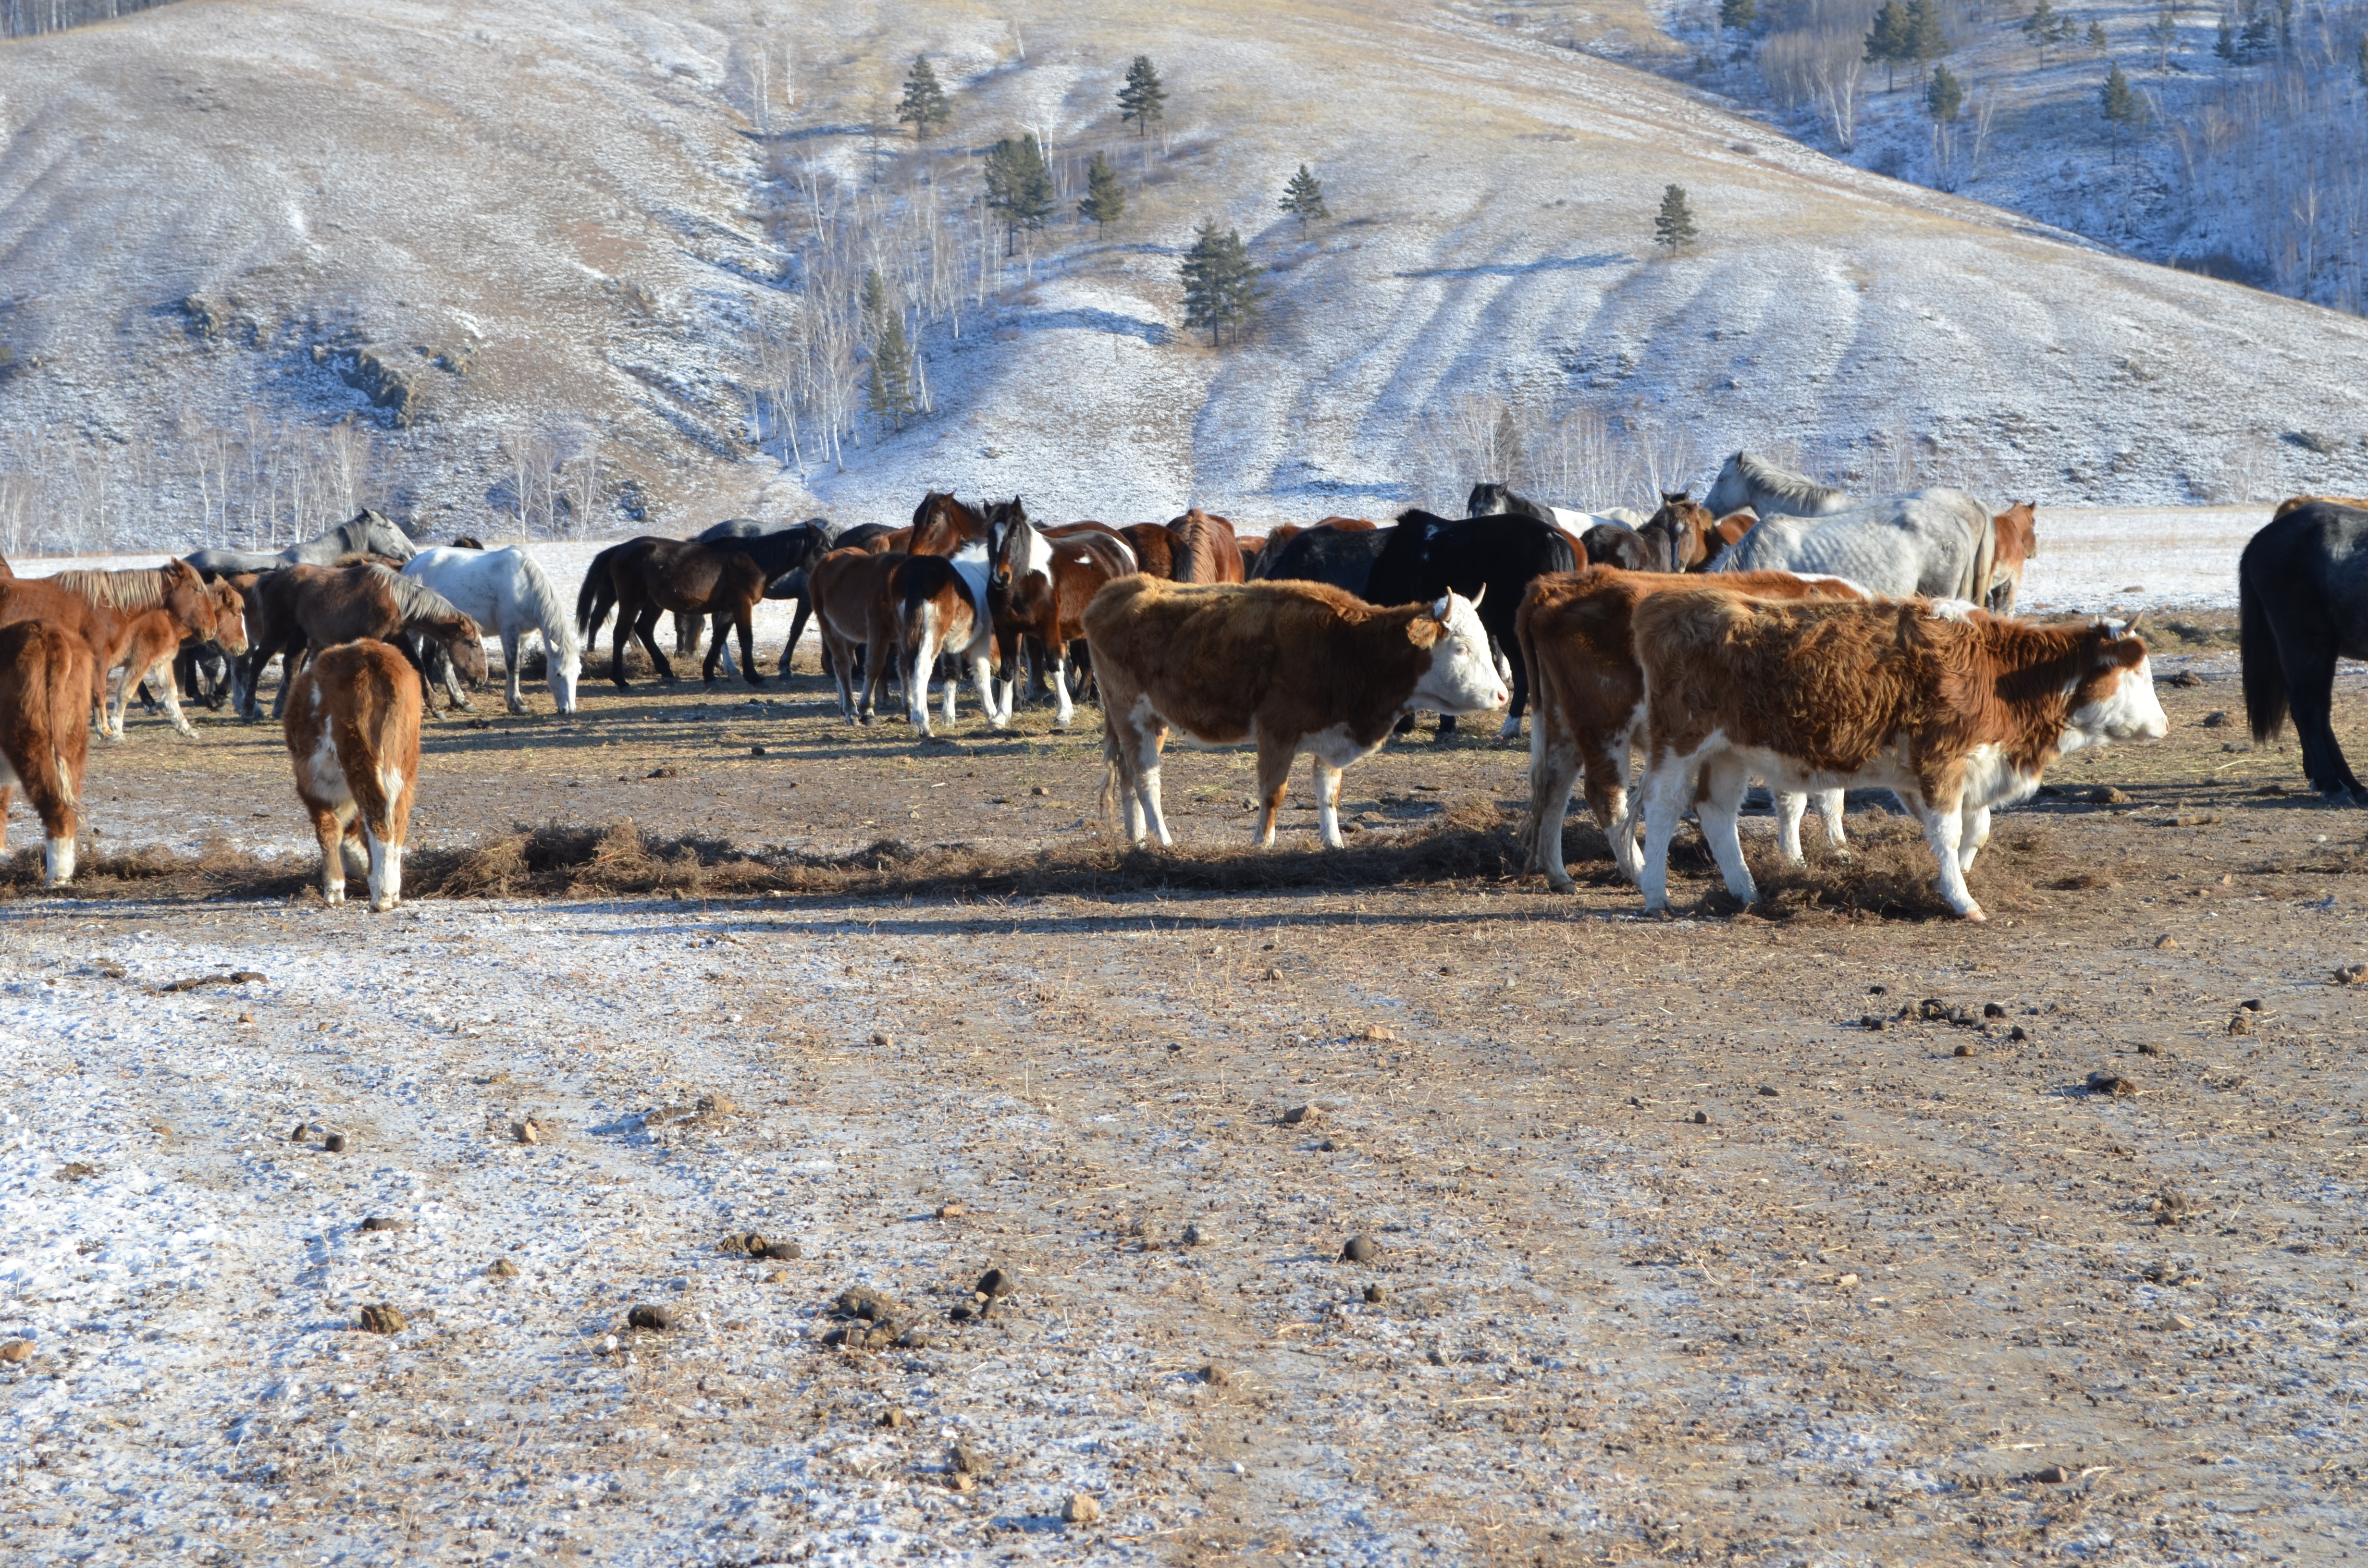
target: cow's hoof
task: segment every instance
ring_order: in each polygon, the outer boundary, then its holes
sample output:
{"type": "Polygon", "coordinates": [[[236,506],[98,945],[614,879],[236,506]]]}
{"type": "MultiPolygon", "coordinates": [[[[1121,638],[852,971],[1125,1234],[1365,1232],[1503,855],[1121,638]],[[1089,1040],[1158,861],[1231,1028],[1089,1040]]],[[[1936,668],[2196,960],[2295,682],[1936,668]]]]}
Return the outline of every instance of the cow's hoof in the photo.
{"type": "Polygon", "coordinates": [[[1988,915],[1976,904],[1970,907],[1962,914],[1961,918],[1973,923],[1986,923],[1988,915]]]}

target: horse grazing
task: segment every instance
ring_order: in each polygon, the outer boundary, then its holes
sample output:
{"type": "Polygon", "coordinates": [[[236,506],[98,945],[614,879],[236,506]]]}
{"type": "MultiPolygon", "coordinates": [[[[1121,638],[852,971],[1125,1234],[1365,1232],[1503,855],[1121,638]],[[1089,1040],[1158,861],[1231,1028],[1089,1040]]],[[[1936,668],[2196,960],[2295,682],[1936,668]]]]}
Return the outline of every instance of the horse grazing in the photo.
{"type": "MultiPolygon", "coordinates": [[[[259,676],[274,657],[285,655],[288,674],[275,699],[273,717],[283,717],[296,673],[306,652],[366,638],[392,643],[413,632],[439,646],[455,669],[472,683],[484,681],[488,670],[478,622],[426,585],[379,565],[336,568],[299,565],[266,574],[256,579],[249,608],[250,649],[242,716],[256,719],[259,676]]],[[[430,677],[423,661],[413,664],[425,698],[430,677]]]]}
{"type": "Polygon", "coordinates": [[[715,629],[702,667],[702,680],[712,686],[727,625],[737,634],[746,680],[754,687],[764,684],[754,657],[751,613],[767,588],[768,576],[758,560],[735,540],[709,545],[644,535],[599,551],[588,569],[577,598],[577,626],[586,646],[596,644],[600,628],[613,606],[617,616],[610,679],[620,689],[628,687],[622,658],[629,641],[640,641],[663,683],[672,684],[677,677],[654,636],[657,617],[664,612],[715,617],[715,629]]]}
{"type": "MultiPolygon", "coordinates": [[[[1379,605],[1433,600],[1451,593],[1467,597],[1482,626],[1499,647],[1513,653],[1510,705],[1500,733],[1507,738],[1519,735],[1528,693],[1527,669],[1518,655],[1515,619],[1530,584],[1543,574],[1575,571],[1578,562],[1570,539],[1550,521],[1509,514],[1452,521],[1415,508],[1401,514],[1394,529],[1375,532],[1384,544],[1373,563],[1364,597],[1379,605]]],[[[1442,716],[1442,728],[1450,728],[1450,716],[1442,716]]]]}
{"type": "Polygon", "coordinates": [[[1064,530],[1063,539],[1035,528],[1017,502],[995,518],[988,594],[1001,667],[1007,672],[1003,696],[1008,711],[1012,700],[1012,673],[1022,638],[1031,638],[1047,652],[1052,667],[1057,725],[1065,729],[1074,720],[1074,705],[1067,680],[1068,646],[1084,637],[1083,611],[1104,585],[1133,573],[1132,554],[1121,541],[1094,531],[1064,530]]]}
{"type": "Polygon", "coordinates": [[[1168,522],[1175,582],[1238,583],[1245,580],[1239,545],[1229,519],[1193,508],[1168,522]]]}
{"type": "Polygon", "coordinates": [[[6,818],[12,789],[21,786],[44,831],[44,885],[54,889],[69,882],[74,875],[79,791],[87,758],[87,720],[97,687],[94,660],[80,635],[48,620],[28,619],[0,626],[0,851],[6,848],[6,818]]]}
{"type": "Polygon", "coordinates": [[[407,562],[417,551],[407,535],[398,526],[367,507],[350,520],[275,553],[217,548],[202,549],[182,558],[208,578],[238,572],[267,572],[284,565],[326,565],[347,562],[352,557],[381,556],[398,562],[407,562]]]}
{"type": "Polygon", "coordinates": [[[436,591],[481,626],[492,628],[501,640],[507,672],[506,705],[512,714],[528,711],[521,692],[520,654],[524,635],[530,631],[541,636],[548,685],[560,715],[577,711],[581,648],[564,598],[541,569],[522,549],[512,547],[492,551],[438,546],[420,552],[403,567],[402,575],[436,591]]]}
{"type": "Polygon", "coordinates": [[[282,722],[298,797],[312,818],[322,853],[322,892],[326,903],[342,903],[348,874],[367,876],[371,911],[389,912],[400,903],[404,844],[419,772],[422,701],[419,681],[403,654],[381,641],[364,639],[324,648],[289,683],[293,691],[282,722]]]}
{"type": "Polygon", "coordinates": [[[844,720],[869,725],[874,713],[874,692],[883,689],[895,659],[897,627],[890,594],[894,576],[908,558],[901,552],[874,553],[860,546],[830,551],[806,572],[824,648],[824,663],[837,682],[844,720]],[[860,657],[863,673],[860,701],[854,685],[860,657]]]}
{"type": "Polygon", "coordinates": [[[1713,514],[1721,517],[1748,506],[1763,520],[1773,516],[1818,517],[1845,511],[1856,505],[1844,491],[1817,483],[1802,474],[1781,469],[1749,453],[1739,450],[1726,460],[1703,500],[1713,514]]]}
{"type": "Polygon", "coordinates": [[[1768,517],[1714,562],[1712,574],[1770,570],[1844,576],[1883,597],[1964,598],[1986,608],[2012,599],[2013,579],[1998,571],[1998,525],[1981,502],[1958,489],[1932,488],[1881,500],[1844,512],[1815,517],[1768,517]]]}
{"type": "Polygon", "coordinates": [[[2368,790],[2353,773],[2331,726],[2333,670],[2339,658],[2368,659],[2368,506],[2310,497],[2279,513],[2248,541],[2239,558],[2238,577],[2242,678],[2248,725],[2257,744],[2272,741],[2291,716],[2301,744],[2303,769],[2312,788],[2332,803],[2368,807],[2368,790]]]}

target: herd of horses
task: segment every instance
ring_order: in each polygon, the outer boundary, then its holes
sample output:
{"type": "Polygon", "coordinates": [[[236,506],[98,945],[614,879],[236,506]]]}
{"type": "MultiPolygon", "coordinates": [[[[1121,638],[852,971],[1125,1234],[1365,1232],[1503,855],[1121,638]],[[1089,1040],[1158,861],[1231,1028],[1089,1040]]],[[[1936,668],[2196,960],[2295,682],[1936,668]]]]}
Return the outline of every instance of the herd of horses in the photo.
{"type": "MultiPolygon", "coordinates": [[[[421,551],[403,529],[372,511],[276,553],[206,549],[155,568],[16,579],[0,562],[0,813],[17,787],[44,820],[51,882],[72,876],[73,816],[89,722],[63,723],[70,707],[117,740],[135,692],[188,735],[183,697],[256,718],[266,666],[287,661],[273,716],[318,733],[297,767],[341,834],[371,815],[366,801],[407,801],[416,775],[417,725],[439,688],[453,707],[489,675],[485,636],[501,641],[510,710],[521,712],[524,639],[536,635],[557,710],[575,712],[581,660],[613,615],[609,679],[625,687],[627,646],[638,642],[662,681],[677,678],[656,627],[670,613],[677,659],[709,631],[701,676],[763,683],[751,618],[761,599],[795,601],[791,630],[774,664],[782,674],[811,623],[847,722],[870,723],[894,687],[918,737],[955,719],[956,686],[968,677],[990,724],[1007,725],[1024,691],[1041,692],[1064,727],[1095,684],[1086,612],[1110,585],[1133,576],[1179,584],[1317,583],[1377,606],[1467,599],[1510,693],[1504,734],[1518,734],[1534,680],[1515,620],[1536,584],[1592,565],[1669,576],[1784,574],[1876,598],[1953,600],[2009,616],[2037,538],[2031,502],[1996,511],[1953,488],[1858,498],[1736,452],[1704,494],[1662,493],[1653,512],[1581,512],[1540,503],[1493,482],[1474,486],[1462,518],[1409,509],[1385,524],[1346,516],[1258,529],[1197,508],[1164,523],[1037,522],[1019,497],[975,505],[933,491],[902,528],[728,520],[690,540],[638,537],[600,551],[571,607],[525,550],[485,550],[471,540],[421,551]],[[401,788],[347,789],[340,817],[321,761],[341,747],[370,751],[372,777],[403,777],[401,788]],[[337,661],[322,685],[324,653],[355,644],[383,645],[387,655],[337,661]],[[385,736],[336,738],[347,710],[370,714],[385,736]]],[[[2266,741],[2293,717],[2311,783],[2331,799],[2368,805],[2329,725],[2335,660],[2368,657],[2368,502],[2297,496],[2246,548],[2239,575],[2246,699],[2255,737],[2266,741]]],[[[370,845],[399,842],[399,827],[383,822],[361,835],[370,845]]]]}

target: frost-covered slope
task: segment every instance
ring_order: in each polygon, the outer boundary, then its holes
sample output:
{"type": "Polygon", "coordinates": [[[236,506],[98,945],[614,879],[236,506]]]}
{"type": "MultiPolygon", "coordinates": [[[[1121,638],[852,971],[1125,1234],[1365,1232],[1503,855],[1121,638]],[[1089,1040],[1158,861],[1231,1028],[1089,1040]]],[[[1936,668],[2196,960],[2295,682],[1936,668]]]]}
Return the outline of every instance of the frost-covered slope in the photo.
{"type": "MultiPolygon", "coordinates": [[[[849,521],[898,515],[925,484],[1023,493],[1042,516],[1162,517],[1194,500],[1253,517],[1304,517],[1443,494],[1464,481],[1437,426],[1468,395],[1502,395],[1532,425],[1594,409],[1656,448],[1657,470],[1700,480],[1721,449],[1767,445],[1871,485],[1907,470],[2055,502],[2180,502],[2206,493],[2368,484],[2368,451],[2305,452],[2281,435],[2368,427],[2344,369],[2368,346],[2368,325],[2294,302],[2106,256],[2016,217],[1842,166],[1650,76],[1424,6],[1047,4],[1023,20],[962,5],[853,4],[814,12],[768,4],[245,5],[191,0],[119,26],[10,47],[0,223],[11,308],[0,333],[29,368],[0,381],[0,419],[158,438],[160,485],[187,486],[169,429],[184,415],[233,426],[247,406],[317,421],[367,404],[365,348],[413,387],[416,423],[387,437],[395,491],[430,529],[470,525],[507,498],[503,437],[602,431],[610,506],[640,497],[668,532],[757,503],[783,512],[822,501],[849,521]],[[937,411],[899,434],[865,427],[845,471],[791,472],[745,447],[757,394],[746,324],[796,277],[761,218],[795,194],[764,179],[768,148],[894,191],[911,142],[892,133],[895,84],[924,50],[949,81],[963,147],[1032,129],[1064,154],[1108,145],[1133,189],[1133,210],[1104,241],[1062,224],[983,312],[924,336],[937,411]],[[1269,324],[1249,346],[1213,353],[1181,334],[1175,258],[1202,214],[1237,226],[1275,272],[1269,324]],[[1173,91],[1164,148],[1142,156],[1110,98],[1134,52],[1154,54],[1173,91]],[[1669,182],[1686,186],[1704,238],[1675,260],[1649,255],[1650,214],[1669,182]],[[1299,161],[1322,176],[1335,217],[1302,238],[1273,201],[1299,161]]],[[[939,175],[951,210],[976,190],[976,168],[950,161],[939,175]]]]}

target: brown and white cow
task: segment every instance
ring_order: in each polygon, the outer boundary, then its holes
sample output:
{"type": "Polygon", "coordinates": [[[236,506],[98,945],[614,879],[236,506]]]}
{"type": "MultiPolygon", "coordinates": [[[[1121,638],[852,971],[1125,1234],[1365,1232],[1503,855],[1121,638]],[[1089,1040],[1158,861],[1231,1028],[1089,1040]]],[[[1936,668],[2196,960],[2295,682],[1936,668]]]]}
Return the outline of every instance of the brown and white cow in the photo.
{"type": "Polygon", "coordinates": [[[1781,791],[1887,787],[1923,825],[1948,905],[1964,919],[1985,919],[1964,878],[1987,835],[1989,809],[2028,798],[2059,754],[2119,739],[2158,738],[2168,732],[2144,642],[2119,622],[2050,628],[1993,615],[1967,605],[1920,599],[1779,604],[1715,587],[1650,596],[1634,612],[1635,645],[1646,688],[1645,854],[1642,885],[1648,912],[1667,907],[1667,852],[1679,815],[1696,800],[1702,830],[1733,894],[1749,903],[1758,892],[1741,851],[1736,822],[1745,788],[1755,774],[1781,791]]]}
{"type": "Polygon", "coordinates": [[[1104,586],[1085,612],[1085,627],[1105,715],[1106,814],[1115,788],[1124,795],[1129,840],[1140,844],[1149,830],[1164,847],[1172,844],[1161,806],[1160,758],[1170,727],[1198,746],[1257,743],[1261,846],[1270,846],[1291,764],[1302,751],[1312,755],[1322,843],[1338,848],[1338,801],[1340,769],[1381,746],[1400,717],[1419,709],[1457,715],[1503,708],[1508,699],[1472,602],[1452,594],[1434,604],[1380,608],[1332,586],[1299,581],[1239,585],[1174,585],[1139,574],[1104,586]]]}
{"type": "Polygon", "coordinates": [[[20,785],[44,828],[44,885],[54,888],[67,884],[74,874],[79,790],[87,758],[87,722],[97,687],[96,662],[79,633],[44,619],[28,619],[0,626],[0,851],[6,847],[6,819],[10,791],[20,785]]]}
{"type": "MultiPolygon", "coordinates": [[[[1645,726],[1645,680],[1634,653],[1634,615],[1646,597],[1699,586],[1700,578],[1597,565],[1534,579],[1517,615],[1516,633],[1533,689],[1529,806],[1521,834],[1531,869],[1542,871],[1556,892],[1574,887],[1559,852],[1573,787],[1584,770],[1586,801],[1622,874],[1634,883],[1642,872],[1632,770],[1634,752],[1645,726]]],[[[1844,579],[1769,572],[1734,574],[1721,580],[1736,592],[1775,599],[1866,599],[1866,591],[1844,579]]],[[[1788,864],[1803,861],[1800,828],[1808,798],[1793,791],[1775,794],[1781,852],[1788,864]]],[[[1844,844],[1841,790],[1819,791],[1817,803],[1830,846],[1839,851],[1844,844]]]]}
{"type": "Polygon", "coordinates": [[[400,903],[404,843],[419,771],[422,689],[416,672],[401,653],[383,642],[365,638],[324,649],[290,680],[290,699],[284,710],[283,727],[300,800],[313,819],[322,853],[322,893],[328,903],[342,903],[348,874],[367,874],[372,911],[390,911],[400,903]],[[367,847],[366,868],[356,841],[367,847]]]}

